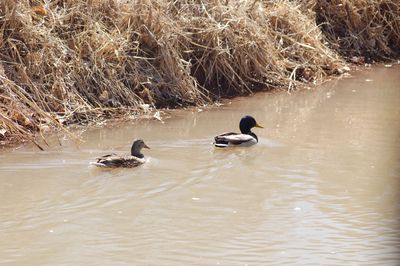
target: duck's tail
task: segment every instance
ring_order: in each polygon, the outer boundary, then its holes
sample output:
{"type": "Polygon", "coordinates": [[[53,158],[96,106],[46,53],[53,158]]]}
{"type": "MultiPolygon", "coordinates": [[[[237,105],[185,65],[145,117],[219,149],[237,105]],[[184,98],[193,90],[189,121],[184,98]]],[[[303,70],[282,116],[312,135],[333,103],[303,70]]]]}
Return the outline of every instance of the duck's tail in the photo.
{"type": "Polygon", "coordinates": [[[230,146],[228,144],[224,143],[219,143],[215,142],[214,145],[215,147],[224,148],[230,146]]]}
{"type": "Polygon", "coordinates": [[[93,165],[100,167],[109,167],[107,165],[102,163],[96,162],[91,162],[88,164],[93,165]]]}

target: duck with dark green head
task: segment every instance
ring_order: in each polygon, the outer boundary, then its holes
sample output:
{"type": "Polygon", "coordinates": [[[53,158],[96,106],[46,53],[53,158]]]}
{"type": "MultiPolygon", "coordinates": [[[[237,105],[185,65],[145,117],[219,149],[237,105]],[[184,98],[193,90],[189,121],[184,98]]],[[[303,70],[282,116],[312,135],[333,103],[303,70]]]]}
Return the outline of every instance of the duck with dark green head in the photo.
{"type": "Polygon", "coordinates": [[[98,157],[96,162],[92,162],[91,164],[101,167],[111,168],[115,168],[119,167],[124,168],[130,168],[138,166],[146,162],[143,154],[141,153],[141,149],[144,148],[150,149],[144,142],[142,139],[138,139],[133,142],[131,149],[131,156],[121,156],[114,154],[110,154],[98,157]]]}
{"type": "Polygon", "coordinates": [[[239,126],[241,133],[228,132],[215,136],[215,140],[214,145],[217,147],[240,146],[250,146],[258,143],[258,139],[257,135],[250,130],[254,127],[263,128],[263,126],[259,125],[256,121],[252,116],[247,115],[242,117],[240,121],[239,126]]]}

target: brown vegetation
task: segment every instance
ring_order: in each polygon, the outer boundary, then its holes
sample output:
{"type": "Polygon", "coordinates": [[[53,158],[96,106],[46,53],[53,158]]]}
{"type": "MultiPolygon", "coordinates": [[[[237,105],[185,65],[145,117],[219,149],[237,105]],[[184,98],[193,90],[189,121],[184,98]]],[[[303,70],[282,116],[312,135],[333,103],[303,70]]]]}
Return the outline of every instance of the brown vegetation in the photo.
{"type": "MultiPolygon", "coordinates": [[[[65,125],[93,121],[102,117],[142,113],[150,106],[155,108],[205,104],[221,97],[250,93],[254,91],[276,88],[294,89],[300,82],[315,82],[325,76],[339,73],[344,63],[336,52],[327,47],[327,42],[316,22],[323,23],[323,28],[330,41],[339,45],[340,50],[359,49],[359,55],[366,49],[363,40],[342,39],[356,29],[359,35],[371,39],[371,34],[375,34],[375,51],[382,50],[382,55],[393,55],[399,44],[399,4],[389,4],[381,7],[383,18],[375,8],[371,24],[363,17],[369,9],[357,9],[346,1],[297,1],[284,0],[274,1],[185,0],[181,1],[154,0],[140,1],[114,0],[93,0],[89,1],[59,0],[55,1],[1,0],[0,8],[0,140],[34,140],[34,135],[44,129],[56,127],[65,130],[65,125]],[[340,4],[350,17],[335,12],[340,4]],[[353,17],[360,17],[356,24],[353,17]],[[378,27],[379,23],[386,26],[378,27]]],[[[390,1],[376,0],[376,6],[390,1]]]]}
{"type": "Polygon", "coordinates": [[[324,32],[332,47],[336,48],[343,54],[349,57],[354,56],[363,56],[367,60],[391,59],[400,55],[400,1],[396,0],[360,0],[356,1],[334,0],[319,0],[315,2],[316,20],[324,32]]]}

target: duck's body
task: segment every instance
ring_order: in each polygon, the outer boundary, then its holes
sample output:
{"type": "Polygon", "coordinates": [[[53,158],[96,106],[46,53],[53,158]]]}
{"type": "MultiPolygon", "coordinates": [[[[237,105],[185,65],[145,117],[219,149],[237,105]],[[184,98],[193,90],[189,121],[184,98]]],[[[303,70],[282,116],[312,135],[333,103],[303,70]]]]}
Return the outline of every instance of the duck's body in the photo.
{"type": "Polygon", "coordinates": [[[244,116],[241,120],[239,125],[241,133],[228,132],[215,136],[215,140],[214,145],[217,147],[240,146],[250,146],[258,143],[258,137],[252,131],[251,133],[251,128],[255,127],[264,128],[259,125],[253,117],[249,116],[244,116]]]}
{"type": "Polygon", "coordinates": [[[96,162],[92,162],[91,164],[101,167],[111,168],[115,168],[119,167],[124,168],[129,168],[136,167],[146,162],[143,154],[139,151],[143,148],[149,148],[144,142],[144,141],[140,139],[133,142],[131,150],[131,155],[127,156],[121,156],[114,154],[110,154],[98,157],[96,162]]]}
{"type": "Polygon", "coordinates": [[[226,133],[223,133],[215,137],[215,146],[219,147],[238,146],[250,146],[255,144],[259,142],[258,141],[257,136],[253,136],[249,134],[245,134],[230,132],[226,133]]]}
{"type": "Polygon", "coordinates": [[[91,164],[93,164],[100,167],[115,168],[117,167],[128,168],[136,167],[146,162],[144,158],[138,158],[134,156],[120,156],[111,154],[109,155],[105,155],[101,157],[95,158],[98,160],[95,162],[91,164]]]}

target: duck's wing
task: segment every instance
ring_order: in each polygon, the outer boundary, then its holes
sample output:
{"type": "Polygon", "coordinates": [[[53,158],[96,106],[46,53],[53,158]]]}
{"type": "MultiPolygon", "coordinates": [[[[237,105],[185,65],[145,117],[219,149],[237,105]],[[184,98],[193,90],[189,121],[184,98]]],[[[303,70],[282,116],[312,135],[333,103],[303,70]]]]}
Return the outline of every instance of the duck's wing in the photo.
{"type": "Polygon", "coordinates": [[[109,154],[97,158],[97,160],[95,163],[91,163],[97,166],[104,167],[119,167],[123,164],[124,160],[124,157],[119,156],[115,154],[109,154]]]}
{"type": "Polygon", "coordinates": [[[215,139],[215,146],[220,147],[226,147],[232,145],[236,146],[239,145],[252,145],[256,143],[257,143],[257,141],[253,136],[246,134],[236,133],[232,132],[228,132],[216,136],[215,139]]]}

